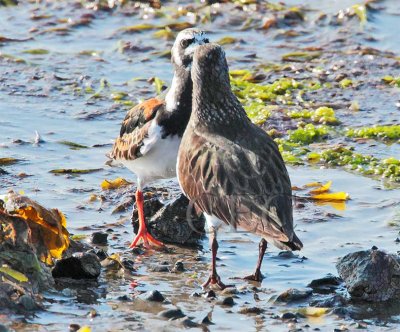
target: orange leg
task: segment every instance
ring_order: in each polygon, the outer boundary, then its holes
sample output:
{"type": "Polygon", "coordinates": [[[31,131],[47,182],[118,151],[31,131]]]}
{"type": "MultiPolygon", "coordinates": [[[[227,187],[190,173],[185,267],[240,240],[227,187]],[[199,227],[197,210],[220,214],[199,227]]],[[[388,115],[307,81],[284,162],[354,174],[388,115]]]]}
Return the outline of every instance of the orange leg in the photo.
{"type": "Polygon", "coordinates": [[[211,283],[211,285],[215,284],[218,285],[221,290],[225,289],[227,287],[221,280],[216,270],[216,259],[218,248],[218,243],[216,239],[216,234],[214,229],[210,234],[210,244],[212,252],[212,258],[211,271],[210,275],[208,279],[202,286],[204,288],[208,287],[211,283]]]}
{"type": "Polygon", "coordinates": [[[267,248],[267,242],[265,239],[261,239],[259,246],[259,255],[258,260],[254,274],[244,277],[244,279],[249,280],[260,282],[262,281],[263,277],[261,273],[261,267],[264,255],[267,248]]]}
{"type": "Polygon", "coordinates": [[[131,249],[137,246],[140,240],[142,240],[145,248],[150,248],[151,244],[160,247],[165,245],[153,237],[147,230],[144,213],[144,202],[143,193],[138,189],[136,192],[136,203],[138,211],[139,221],[139,228],[137,233],[130,246],[131,249]]]}

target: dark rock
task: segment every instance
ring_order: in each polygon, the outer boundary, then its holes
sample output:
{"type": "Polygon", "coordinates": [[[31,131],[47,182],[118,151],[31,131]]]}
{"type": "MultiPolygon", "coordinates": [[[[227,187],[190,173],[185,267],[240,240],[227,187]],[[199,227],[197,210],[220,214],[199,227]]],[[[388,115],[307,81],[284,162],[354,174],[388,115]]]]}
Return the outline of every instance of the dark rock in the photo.
{"type": "Polygon", "coordinates": [[[292,321],[296,321],[296,317],[297,319],[296,315],[290,312],[285,312],[287,313],[282,314],[281,319],[286,321],[288,320],[292,321]]]}
{"type": "Polygon", "coordinates": [[[297,256],[291,251],[282,251],[278,253],[278,257],[280,258],[291,259],[289,258],[294,258],[297,256]]]}
{"type": "Polygon", "coordinates": [[[78,324],[70,324],[69,327],[69,331],[71,332],[75,332],[77,331],[82,327],[78,324]]]}
{"type": "Polygon", "coordinates": [[[26,294],[24,295],[23,295],[18,299],[18,303],[27,311],[34,311],[39,309],[40,308],[33,298],[30,296],[26,294]]]}
{"type": "Polygon", "coordinates": [[[163,295],[157,290],[153,290],[148,292],[147,292],[144,297],[147,301],[159,302],[163,302],[165,299],[163,295]]]}
{"type": "Polygon", "coordinates": [[[94,232],[91,236],[91,243],[95,245],[107,245],[107,242],[108,234],[104,232],[94,232]]]}
{"type": "Polygon", "coordinates": [[[216,298],[216,294],[214,290],[210,290],[208,291],[204,294],[205,299],[206,298],[216,298]]]}
{"type": "Polygon", "coordinates": [[[52,271],[53,278],[59,278],[86,279],[93,279],[97,278],[100,274],[101,270],[101,266],[100,262],[98,258],[95,254],[91,253],[78,253],[71,257],[65,258],[57,261],[55,266],[52,271]]]}
{"type": "Polygon", "coordinates": [[[125,302],[128,301],[130,301],[130,298],[125,294],[126,295],[119,296],[118,295],[117,300],[125,302]]]}
{"type": "MultiPolygon", "coordinates": [[[[148,220],[148,230],[155,238],[166,243],[177,244],[191,246],[197,245],[199,240],[201,239],[204,233],[204,217],[192,214],[191,218],[188,219],[187,215],[189,203],[188,199],[182,194],[180,196],[170,203],[158,209],[158,211],[154,214],[145,214],[153,216],[148,220]]],[[[135,223],[135,231],[137,231],[137,227],[135,223]]]]}
{"type": "Polygon", "coordinates": [[[257,307],[243,307],[238,310],[238,313],[243,314],[260,314],[264,312],[265,310],[261,308],[257,307]]]}
{"type": "Polygon", "coordinates": [[[180,318],[185,317],[184,313],[178,308],[174,308],[176,309],[169,309],[162,311],[158,313],[158,316],[169,319],[176,319],[180,318]]]}
{"type": "Polygon", "coordinates": [[[353,300],[362,300],[374,302],[385,301],[389,300],[400,299],[400,259],[398,255],[389,254],[374,247],[370,250],[360,251],[351,253],[339,259],[336,265],[339,275],[345,281],[346,287],[350,295],[353,300]]]}
{"type": "Polygon", "coordinates": [[[130,259],[123,257],[121,261],[123,266],[124,266],[124,268],[130,271],[135,271],[134,265],[134,261],[130,259]]]}
{"type": "Polygon", "coordinates": [[[308,287],[312,288],[314,292],[322,294],[326,294],[334,292],[341,284],[343,280],[331,274],[329,274],[325,276],[325,277],[317,279],[311,281],[307,286],[308,287]]]}
{"type": "Polygon", "coordinates": [[[203,324],[207,325],[211,325],[215,324],[211,321],[210,316],[210,314],[209,314],[203,318],[202,323],[203,324]]]}
{"type": "Polygon", "coordinates": [[[106,252],[102,249],[97,248],[93,248],[86,252],[88,253],[92,253],[96,255],[99,259],[101,261],[107,258],[108,256],[106,252]]]}
{"type": "Polygon", "coordinates": [[[170,272],[170,266],[166,265],[156,264],[152,264],[154,265],[149,266],[149,268],[148,268],[150,272],[170,272]]]}
{"type": "Polygon", "coordinates": [[[312,295],[312,289],[306,289],[302,290],[291,288],[282,293],[277,297],[276,301],[281,302],[286,302],[286,303],[298,301],[303,300],[307,298],[312,295]]]}
{"type": "Polygon", "coordinates": [[[230,297],[225,297],[223,300],[218,302],[220,304],[224,306],[228,306],[231,307],[235,305],[234,299],[233,298],[229,296],[230,297]]]}
{"type": "Polygon", "coordinates": [[[191,328],[198,327],[201,325],[197,323],[192,321],[191,319],[187,317],[182,317],[184,318],[177,319],[177,323],[178,321],[182,326],[186,328],[191,328]]]}
{"type": "Polygon", "coordinates": [[[8,332],[10,331],[6,328],[7,327],[2,324],[0,324],[0,332],[8,332]]]}
{"type": "Polygon", "coordinates": [[[338,294],[335,294],[330,296],[322,298],[317,299],[310,302],[310,306],[317,307],[333,308],[336,307],[336,308],[347,304],[348,301],[342,295],[338,294]]]}
{"type": "Polygon", "coordinates": [[[176,272],[184,272],[185,270],[184,265],[182,261],[177,261],[174,266],[173,270],[176,272]]]}
{"type": "MultiPolygon", "coordinates": [[[[155,197],[148,199],[147,200],[145,196],[144,207],[144,212],[145,216],[152,216],[164,206],[160,201],[159,199],[155,197]]],[[[136,208],[132,213],[132,221],[134,229],[134,232],[137,233],[139,227],[138,212],[136,208]]],[[[149,223],[149,221],[147,218],[146,222],[149,223]]]]}

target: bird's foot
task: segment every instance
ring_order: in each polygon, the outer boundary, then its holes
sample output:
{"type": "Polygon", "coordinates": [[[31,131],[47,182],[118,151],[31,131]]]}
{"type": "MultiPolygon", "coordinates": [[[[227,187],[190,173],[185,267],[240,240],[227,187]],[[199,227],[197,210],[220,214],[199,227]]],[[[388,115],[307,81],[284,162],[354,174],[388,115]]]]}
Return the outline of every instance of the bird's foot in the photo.
{"type": "Polygon", "coordinates": [[[160,241],[156,240],[147,230],[148,229],[139,229],[139,230],[129,247],[132,248],[136,247],[139,243],[141,241],[142,241],[145,248],[149,248],[153,246],[153,245],[157,247],[164,247],[164,244],[160,241]]]}
{"type": "Polygon", "coordinates": [[[262,282],[262,281],[264,278],[260,271],[258,270],[256,270],[253,274],[243,277],[244,280],[254,281],[258,282],[262,282]]]}
{"type": "Polygon", "coordinates": [[[212,285],[216,285],[222,290],[226,288],[227,286],[221,280],[218,274],[211,274],[207,281],[201,285],[203,289],[207,287],[211,284],[212,285]]]}

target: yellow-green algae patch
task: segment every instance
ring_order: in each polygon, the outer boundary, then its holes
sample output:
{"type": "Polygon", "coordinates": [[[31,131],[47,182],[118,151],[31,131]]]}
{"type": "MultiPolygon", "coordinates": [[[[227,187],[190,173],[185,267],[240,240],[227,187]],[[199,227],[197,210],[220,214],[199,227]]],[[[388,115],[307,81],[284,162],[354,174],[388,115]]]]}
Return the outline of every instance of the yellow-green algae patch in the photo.
{"type": "Polygon", "coordinates": [[[384,126],[363,127],[359,128],[347,128],[346,136],[350,137],[361,138],[373,138],[384,139],[395,140],[400,139],[400,125],[388,125],[384,126]]]}

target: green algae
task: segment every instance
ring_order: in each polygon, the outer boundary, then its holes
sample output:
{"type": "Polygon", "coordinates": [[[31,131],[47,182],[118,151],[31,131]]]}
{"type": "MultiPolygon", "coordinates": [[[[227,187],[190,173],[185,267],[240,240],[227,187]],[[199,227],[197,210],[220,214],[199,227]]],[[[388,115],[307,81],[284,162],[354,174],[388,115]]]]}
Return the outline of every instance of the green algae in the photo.
{"type": "Polygon", "coordinates": [[[50,53],[48,50],[44,49],[37,48],[39,49],[32,49],[26,50],[21,53],[24,53],[34,55],[44,55],[50,53]]]}
{"type": "Polygon", "coordinates": [[[339,85],[343,88],[347,88],[353,86],[353,81],[349,79],[346,78],[342,80],[339,83],[339,85]]]}
{"type": "Polygon", "coordinates": [[[244,107],[248,116],[252,121],[254,123],[258,125],[261,125],[265,123],[265,122],[270,116],[274,110],[276,110],[277,106],[273,105],[265,105],[254,102],[246,105],[244,107]]]}
{"type": "Polygon", "coordinates": [[[88,174],[100,171],[102,170],[101,168],[98,168],[94,169],[54,169],[48,172],[55,174],[71,174],[75,175],[84,174],[88,174]]]}
{"type": "Polygon", "coordinates": [[[297,51],[299,52],[294,52],[288,53],[283,55],[282,58],[283,61],[298,62],[307,62],[320,57],[323,54],[320,52],[315,52],[297,51]]]}
{"type": "Polygon", "coordinates": [[[352,6],[351,5],[351,9],[356,16],[357,16],[360,21],[360,24],[363,25],[367,22],[367,8],[365,4],[356,4],[352,6]]]}
{"type": "Polygon", "coordinates": [[[238,40],[236,38],[227,36],[222,38],[217,42],[217,43],[222,46],[224,45],[233,44],[237,42],[238,40]]]}
{"type": "Polygon", "coordinates": [[[293,119],[310,119],[315,123],[325,124],[330,125],[335,125],[339,123],[339,122],[336,117],[334,110],[332,108],[323,106],[325,107],[320,107],[315,110],[316,111],[306,109],[300,110],[293,110],[288,112],[287,115],[293,119]]]}
{"type": "Polygon", "coordinates": [[[400,87],[400,77],[394,77],[390,75],[385,75],[387,76],[382,77],[382,81],[387,84],[390,85],[400,87]]]}
{"type": "Polygon", "coordinates": [[[297,143],[303,145],[311,144],[312,143],[323,140],[326,136],[328,134],[328,130],[326,126],[315,126],[312,124],[306,124],[303,128],[299,128],[295,130],[288,131],[288,139],[290,142],[297,143]]]}
{"type": "Polygon", "coordinates": [[[365,155],[354,152],[351,148],[343,147],[335,147],[337,148],[327,149],[319,153],[319,161],[330,166],[342,166],[350,170],[359,172],[364,175],[375,176],[380,176],[396,182],[400,182],[400,161],[394,158],[380,159],[371,155],[365,155]]]}
{"type": "Polygon", "coordinates": [[[371,138],[382,139],[395,140],[400,139],[400,125],[388,125],[386,126],[363,127],[359,128],[349,128],[346,133],[346,136],[350,137],[361,138],[371,138]]]}
{"type": "Polygon", "coordinates": [[[65,145],[70,147],[72,149],[76,150],[81,149],[85,149],[89,148],[88,146],[73,142],[72,141],[62,140],[63,141],[59,141],[59,144],[65,145]]]}

